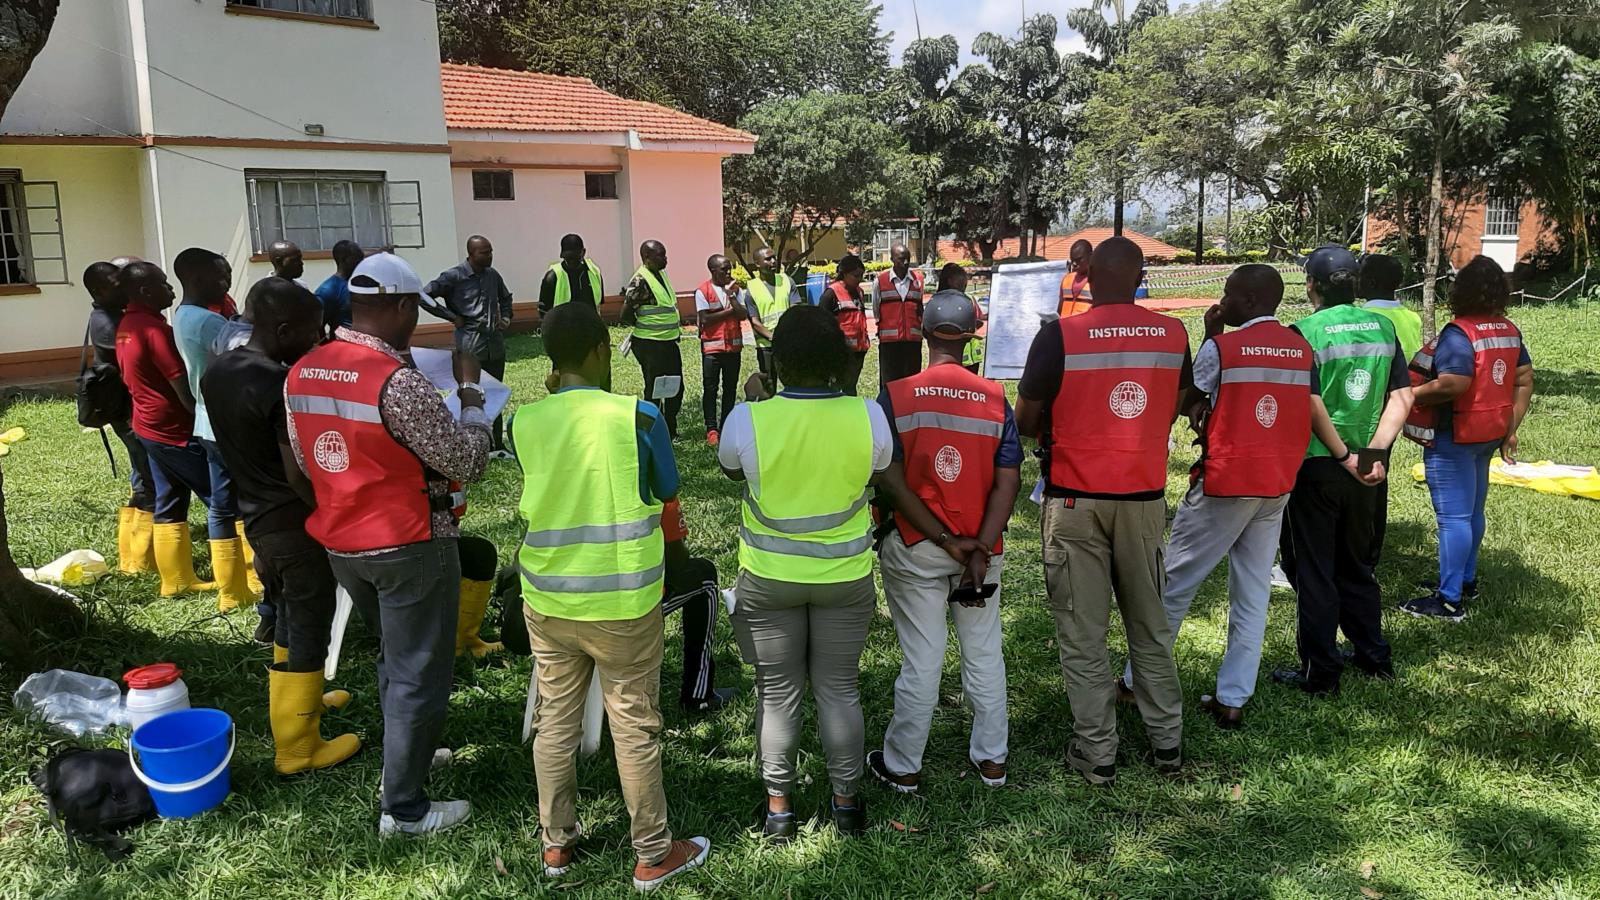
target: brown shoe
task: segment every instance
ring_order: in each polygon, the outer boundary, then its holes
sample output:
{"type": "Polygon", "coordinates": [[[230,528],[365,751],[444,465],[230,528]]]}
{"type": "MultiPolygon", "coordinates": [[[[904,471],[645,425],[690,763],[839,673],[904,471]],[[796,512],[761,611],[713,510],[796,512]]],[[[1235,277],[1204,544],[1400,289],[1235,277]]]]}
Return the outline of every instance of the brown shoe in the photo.
{"type": "Polygon", "coordinates": [[[1134,692],[1131,687],[1127,684],[1123,678],[1119,676],[1115,680],[1115,698],[1117,703],[1131,705],[1135,705],[1137,701],[1134,692]]]}
{"type": "Polygon", "coordinates": [[[567,873],[570,869],[575,858],[575,850],[571,847],[548,847],[543,850],[542,858],[545,875],[549,877],[558,877],[567,873]]]}
{"type": "Polygon", "coordinates": [[[648,865],[641,860],[635,867],[633,878],[634,887],[641,892],[652,891],[673,877],[703,864],[709,855],[710,843],[706,837],[695,837],[687,840],[677,840],[672,843],[668,854],[656,864],[648,865]]]}
{"type": "Polygon", "coordinates": [[[876,750],[868,753],[866,760],[868,771],[878,780],[898,793],[916,793],[920,784],[920,773],[895,774],[887,766],[883,751],[876,750]]]}
{"type": "Polygon", "coordinates": [[[1214,696],[1206,695],[1201,698],[1200,704],[1201,708],[1211,715],[1220,729],[1231,730],[1239,728],[1242,724],[1242,708],[1228,706],[1220,703],[1214,696]]]}
{"type": "Polygon", "coordinates": [[[1002,787],[1006,784],[1007,772],[1005,765],[989,760],[971,760],[972,764],[979,774],[982,781],[988,787],[1002,787]]]}

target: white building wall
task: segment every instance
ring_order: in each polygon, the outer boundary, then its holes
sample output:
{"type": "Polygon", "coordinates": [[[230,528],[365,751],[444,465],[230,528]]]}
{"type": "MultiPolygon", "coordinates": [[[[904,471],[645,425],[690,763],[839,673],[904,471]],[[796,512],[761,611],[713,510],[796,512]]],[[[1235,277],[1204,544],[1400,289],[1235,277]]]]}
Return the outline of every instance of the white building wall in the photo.
{"type": "Polygon", "coordinates": [[[133,60],[126,0],[63,0],[46,46],[35,59],[0,123],[0,132],[30,134],[130,134],[138,132],[134,93],[133,60]]]}

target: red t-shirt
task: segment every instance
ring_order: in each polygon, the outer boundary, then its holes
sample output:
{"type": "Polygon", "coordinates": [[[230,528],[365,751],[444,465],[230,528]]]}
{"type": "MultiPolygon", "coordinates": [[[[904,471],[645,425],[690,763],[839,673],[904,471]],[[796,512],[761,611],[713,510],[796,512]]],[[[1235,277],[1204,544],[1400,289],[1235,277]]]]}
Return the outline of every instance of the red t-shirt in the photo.
{"type": "Polygon", "coordinates": [[[133,402],[132,429],[139,437],[175,446],[183,446],[192,439],[194,420],[193,412],[184,406],[171,382],[186,377],[186,370],[178,351],[172,329],[163,316],[142,306],[130,304],[117,328],[116,343],[117,362],[133,402]]]}

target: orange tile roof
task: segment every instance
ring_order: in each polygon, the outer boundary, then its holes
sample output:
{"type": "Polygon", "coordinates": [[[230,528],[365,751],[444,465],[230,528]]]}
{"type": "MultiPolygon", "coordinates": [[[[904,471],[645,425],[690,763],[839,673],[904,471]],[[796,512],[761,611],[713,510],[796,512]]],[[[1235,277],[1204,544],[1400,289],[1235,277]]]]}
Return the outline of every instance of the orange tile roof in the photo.
{"type": "Polygon", "coordinates": [[[614,133],[634,130],[642,140],[669,142],[755,143],[755,135],[652,103],[629,100],[600,89],[590,79],[541,73],[442,63],[441,76],[446,126],[453,129],[578,133],[614,133]]]}
{"type": "MultiPolygon", "coordinates": [[[[1065,236],[1050,235],[1036,241],[1038,255],[1047,260],[1064,260],[1068,258],[1071,245],[1082,239],[1096,245],[1113,235],[1113,229],[1108,228],[1086,228],[1065,236]]],[[[1147,259],[1171,259],[1180,252],[1180,248],[1128,229],[1124,229],[1124,236],[1138,245],[1147,259]]],[[[967,258],[968,254],[965,243],[942,239],[939,243],[940,256],[945,259],[956,260],[967,258]]],[[[1018,254],[1020,245],[1018,238],[1011,238],[1003,241],[996,249],[996,258],[1003,259],[1014,257],[1018,254]]]]}

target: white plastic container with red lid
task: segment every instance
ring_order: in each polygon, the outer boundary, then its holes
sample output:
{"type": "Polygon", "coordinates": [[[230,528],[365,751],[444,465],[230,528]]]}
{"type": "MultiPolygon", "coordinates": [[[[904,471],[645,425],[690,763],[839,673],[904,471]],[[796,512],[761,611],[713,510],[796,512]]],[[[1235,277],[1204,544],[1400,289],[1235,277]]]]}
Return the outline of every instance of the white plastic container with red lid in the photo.
{"type": "Polygon", "coordinates": [[[183,671],[171,662],[159,662],[130,670],[122,677],[129,689],[124,698],[125,723],[133,729],[158,716],[170,711],[190,708],[188,690],[181,677],[183,671]]]}

